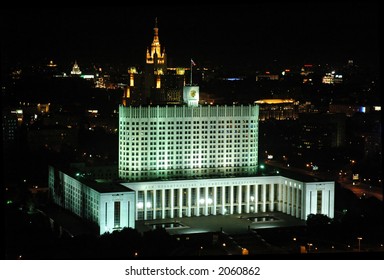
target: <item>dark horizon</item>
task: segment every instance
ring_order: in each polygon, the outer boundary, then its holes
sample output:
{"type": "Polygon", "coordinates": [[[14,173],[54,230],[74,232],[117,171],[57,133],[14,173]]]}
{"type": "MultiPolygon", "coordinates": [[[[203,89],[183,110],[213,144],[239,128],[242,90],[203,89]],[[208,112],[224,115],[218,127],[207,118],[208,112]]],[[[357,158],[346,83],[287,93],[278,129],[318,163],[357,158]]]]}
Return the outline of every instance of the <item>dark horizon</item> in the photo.
{"type": "Polygon", "coordinates": [[[170,6],[137,6],[79,9],[5,9],[1,11],[2,24],[5,28],[5,37],[2,41],[2,63],[5,68],[20,64],[34,64],[51,60],[59,64],[69,64],[76,60],[81,64],[104,63],[132,66],[141,64],[147,47],[152,43],[155,18],[158,17],[159,36],[161,45],[167,53],[170,66],[188,66],[191,56],[198,65],[207,66],[222,66],[232,68],[259,68],[274,62],[283,65],[294,65],[308,63],[336,64],[345,63],[351,58],[357,64],[379,68],[378,4],[363,2],[324,2],[304,3],[264,2],[251,6],[194,6],[190,7],[170,6]]]}

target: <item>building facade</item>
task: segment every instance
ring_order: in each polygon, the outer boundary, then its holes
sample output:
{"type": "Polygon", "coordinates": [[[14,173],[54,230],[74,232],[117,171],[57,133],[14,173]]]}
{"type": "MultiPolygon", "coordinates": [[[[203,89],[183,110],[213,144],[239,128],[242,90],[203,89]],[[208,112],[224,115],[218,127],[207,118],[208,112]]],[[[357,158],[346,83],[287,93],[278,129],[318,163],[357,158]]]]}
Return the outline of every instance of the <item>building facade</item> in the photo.
{"type": "Polygon", "coordinates": [[[61,170],[49,165],[48,174],[48,186],[51,199],[54,203],[80,217],[90,222],[99,227],[99,234],[120,230],[125,227],[135,228],[135,193],[131,190],[119,184],[84,179],[82,174],[61,170]]]}
{"type": "Polygon", "coordinates": [[[252,177],[221,178],[190,180],[164,181],[121,183],[127,187],[135,191],[136,207],[135,216],[137,220],[145,220],[175,218],[198,216],[257,213],[277,211],[305,220],[309,214],[325,214],[333,219],[334,213],[334,182],[304,182],[282,176],[256,176],[252,177]]]}
{"type": "Polygon", "coordinates": [[[133,181],[167,179],[208,177],[215,176],[232,176],[256,174],[258,154],[258,105],[236,105],[231,106],[162,106],[130,107],[119,106],[119,177],[123,180],[133,181]]]}
{"type": "Polygon", "coordinates": [[[298,103],[291,99],[264,99],[255,101],[255,104],[258,104],[260,108],[259,121],[263,121],[271,119],[278,120],[294,120],[298,119],[298,103]]]}

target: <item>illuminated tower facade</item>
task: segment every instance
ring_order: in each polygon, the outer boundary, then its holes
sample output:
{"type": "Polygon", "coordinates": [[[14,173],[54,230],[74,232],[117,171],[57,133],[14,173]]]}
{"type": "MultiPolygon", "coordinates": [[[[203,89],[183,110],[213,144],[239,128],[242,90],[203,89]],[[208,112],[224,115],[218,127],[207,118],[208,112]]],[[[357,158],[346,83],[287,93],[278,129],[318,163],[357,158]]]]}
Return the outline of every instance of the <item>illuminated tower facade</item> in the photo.
{"type": "Polygon", "coordinates": [[[256,174],[258,161],[258,121],[259,109],[257,105],[210,106],[178,106],[160,106],[128,107],[120,106],[119,113],[119,177],[124,180],[134,181],[179,178],[193,178],[219,176],[235,176],[256,174]]]}
{"type": "Polygon", "coordinates": [[[162,87],[162,76],[167,74],[167,57],[165,52],[165,48],[162,49],[159,39],[159,31],[157,21],[157,17],[155,21],[154,34],[153,41],[151,45],[146,51],[146,56],[144,86],[144,95],[148,101],[153,92],[156,91],[162,87]]]}
{"type": "Polygon", "coordinates": [[[162,49],[159,38],[159,30],[156,18],[155,23],[153,40],[151,46],[147,48],[146,52],[144,70],[141,71],[132,66],[128,71],[130,79],[129,84],[125,89],[122,103],[124,106],[131,105],[135,106],[140,105],[171,105],[182,104],[183,100],[183,87],[185,84],[185,68],[168,68],[167,63],[167,56],[165,52],[165,48],[162,49]]]}
{"type": "Polygon", "coordinates": [[[71,71],[71,75],[73,75],[77,76],[81,75],[82,72],[81,71],[77,63],[77,62],[76,60],[73,66],[71,71]]]}

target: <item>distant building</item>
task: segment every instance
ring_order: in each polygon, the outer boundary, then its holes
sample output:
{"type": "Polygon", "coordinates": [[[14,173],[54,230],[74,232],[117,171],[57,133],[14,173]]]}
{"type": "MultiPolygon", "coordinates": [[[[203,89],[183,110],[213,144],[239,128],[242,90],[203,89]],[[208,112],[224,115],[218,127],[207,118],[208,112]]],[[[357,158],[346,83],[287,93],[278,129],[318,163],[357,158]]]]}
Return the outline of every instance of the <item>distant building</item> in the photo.
{"type": "Polygon", "coordinates": [[[306,64],[301,67],[300,75],[302,76],[302,80],[303,84],[312,84],[314,80],[315,70],[314,71],[314,66],[311,64],[306,64]]]}
{"type": "Polygon", "coordinates": [[[45,148],[54,151],[58,152],[62,151],[64,147],[77,147],[78,143],[78,128],[69,128],[65,126],[59,125],[52,125],[44,126],[36,125],[38,126],[33,126],[28,129],[27,136],[27,144],[30,150],[38,150],[44,147],[45,148]]]}
{"type": "Polygon", "coordinates": [[[333,72],[327,73],[325,74],[322,79],[322,83],[325,84],[338,84],[343,82],[343,75],[341,74],[336,74],[335,71],[331,71],[333,72]]]}
{"type": "Polygon", "coordinates": [[[301,130],[298,136],[299,140],[297,146],[302,149],[307,150],[317,151],[322,150],[326,148],[330,148],[341,147],[345,145],[346,115],[342,114],[316,114],[307,113],[303,114],[300,114],[299,122],[301,130]]]}
{"type": "Polygon", "coordinates": [[[259,120],[262,121],[270,119],[281,120],[294,120],[298,118],[298,102],[296,102],[292,99],[264,99],[255,101],[255,104],[259,105],[259,120]]]}
{"type": "Polygon", "coordinates": [[[167,68],[167,56],[163,47],[162,49],[159,39],[158,28],[156,19],[155,24],[153,42],[146,52],[144,71],[138,71],[135,67],[131,67],[128,71],[129,75],[129,84],[125,89],[122,104],[127,105],[136,105],[159,104],[169,105],[182,103],[183,87],[185,84],[185,68],[167,68]]]}
{"type": "Polygon", "coordinates": [[[3,108],[2,113],[2,139],[4,144],[8,143],[13,142],[16,140],[16,135],[18,127],[18,117],[16,111],[17,110],[13,110],[10,108],[3,108]]]}
{"type": "Polygon", "coordinates": [[[264,72],[266,73],[258,74],[256,76],[256,81],[266,81],[279,80],[279,75],[277,74],[272,74],[269,72],[264,72]]]}
{"type": "Polygon", "coordinates": [[[71,71],[71,75],[76,76],[80,76],[82,73],[77,63],[77,62],[76,60],[73,66],[71,71]]]}
{"type": "Polygon", "coordinates": [[[300,75],[305,77],[308,76],[310,76],[315,73],[314,72],[313,65],[311,64],[306,64],[302,66],[301,70],[300,75]]]}
{"type": "Polygon", "coordinates": [[[362,106],[351,104],[329,104],[329,112],[332,113],[342,113],[346,115],[347,117],[351,117],[356,113],[361,112],[365,112],[370,109],[369,108],[362,106]]]}

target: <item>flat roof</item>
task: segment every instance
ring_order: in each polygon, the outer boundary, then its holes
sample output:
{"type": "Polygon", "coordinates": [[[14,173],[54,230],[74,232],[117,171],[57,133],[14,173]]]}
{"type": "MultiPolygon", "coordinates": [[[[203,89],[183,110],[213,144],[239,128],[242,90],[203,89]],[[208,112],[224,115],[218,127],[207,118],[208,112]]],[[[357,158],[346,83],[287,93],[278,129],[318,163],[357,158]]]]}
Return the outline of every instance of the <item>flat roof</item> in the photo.
{"type": "Polygon", "coordinates": [[[100,193],[104,193],[123,192],[133,192],[133,190],[120,184],[120,182],[99,182],[91,180],[78,180],[81,182],[98,192],[100,193]]]}
{"type": "Polygon", "coordinates": [[[91,188],[100,193],[126,192],[132,192],[133,190],[121,184],[124,181],[101,180],[85,177],[81,175],[83,172],[76,168],[72,168],[67,166],[53,165],[51,164],[52,167],[58,170],[75,179],[91,188]]]}

